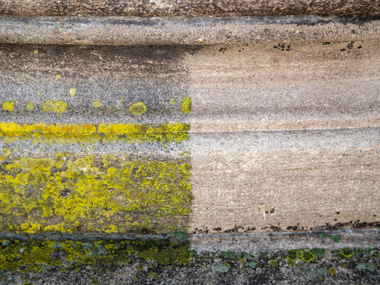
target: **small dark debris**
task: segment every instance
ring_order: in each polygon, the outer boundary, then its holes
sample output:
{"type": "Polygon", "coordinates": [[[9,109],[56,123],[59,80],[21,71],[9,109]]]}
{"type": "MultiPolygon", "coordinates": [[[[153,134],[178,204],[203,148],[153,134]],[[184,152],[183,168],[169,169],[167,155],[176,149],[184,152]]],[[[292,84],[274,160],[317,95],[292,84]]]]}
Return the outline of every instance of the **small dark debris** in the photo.
{"type": "Polygon", "coordinates": [[[57,173],[58,171],[59,170],[55,167],[52,167],[51,170],[51,175],[53,175],[57,173]]]}
{"type": "Polygon", "coordinates": [[[336,212],[336,214],[340,214],[340,212],[336,212]]]}
{"type": "Polygon", "coordinates": [[[352,44],[348,44],[347,47],[349,49],[353,49],[353,45],[352,44]]]}
{"type": "Polygon", "coordinates": [[[132,170],[132,175],[136,175],[137,171],[138,171],[138,167],[136,166],[134,166],[132,170]]]}
{"type": "Polygon", "coordinates": [[[218,232],[222,230],[220,227],[215,228],[212,230],[217,231],[218,231],[218,232]]]}
{"type": "Polygon", "coordinates": [[[270,228],[274,231],[281,231],[281,228],[276,226],[271,225],[270,228]]]}
{"type": "Polygon", "coordinates": [[[346,49],[344,48],[339,51],[346,51],[346,49]]]}
{"type": "Polygon", "coordinates": [[[68,197],[70,195],[71,191],[70,189],[65,189],[61,191],[60,194],[61,197],[68,197]]]}
{"type": "Polygon", "coordinates": [[[361,45],[356,48],[360,49],[362,48],[362,47],[361,45]]]}
{"type": "Polygon", "coordinates": [[[273,208],[270,210],[270,214],[274,214],[275,210],[275,208],[273,208]]]}

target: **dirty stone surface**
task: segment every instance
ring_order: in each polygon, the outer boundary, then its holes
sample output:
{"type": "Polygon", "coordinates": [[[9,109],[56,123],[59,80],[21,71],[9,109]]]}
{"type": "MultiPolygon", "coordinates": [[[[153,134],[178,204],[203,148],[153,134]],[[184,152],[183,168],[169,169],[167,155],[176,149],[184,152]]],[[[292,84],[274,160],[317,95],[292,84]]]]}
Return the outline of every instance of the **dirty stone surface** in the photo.
{"type": "MultiPolygon", "coordinates": [[[[183,233],[175,231],[168,240],[132,240],[101,240],[90,242],[37,240],[21,241],[13,239],[0,239],[0,276],[1,284],[162,284],[319,284],[377,284],[380,278],[378,266],[380,266],[379,251],[378,247],[356,248],[344,248],[340,250],[327,250],[319,248],[266,252],[219,251],[199,254],[189,249],[183,233]]],[[[327,236],[339,243],[335,236],[327,236]]]]}
{"type": "Polygon", "coordinates": [[[295,15],[306,14],[329,15],[345,15],[378,14],[380,10],[380,4],[379,0],[358,0],[354,1],[332,0],[313,1],[307,0],[284,0],[280,1],[262,0],[210,0],[206,1],[192,0],[176,1],[178,0],[153,0],[149,1],[137,0],[69,0],[65,1],[43,0],[26,1],[6,0],[0,1],[0,14],[30,16],[80,16],[85,15],[108,16],[137,16],[150,17],[195,16],[206,15],[221,16],[232,15],[237,16],[268,15],[295,15]]]}
{"type": "Polygon", "coordinates": [[[187,230],[193,234],[283,232],[375,227],[379,225],[379,129],[380,125],[379,44],[376,40],[363,41],[303,43],[283,42],[210,46],[98,46],[0,45],[0,59],[4,67],[0,71],[0,125],[1,175],[7,179],[2,189],[2,230],[16,233],[25,232],[34,233],[55,231],[100,233],[104,232],[167,233],[172,230],[187,230]],[[180,189],[184,195],[177,195],[175,189],[180,189]],[[95,186],[90,192],[85,185],[95,186]],[[112,172],[119,178],[112,181],[112,172]],[[119,210],[113,211],[112,204],[119,210]]]}
{"type": "Polygon", "coordinates": [[[84,17],[74,16],[62,17],[52,16],[46,17],[0,16],[0,42],[5,43],[24,44],[107,45],[204,45],[254,43],[293,42],[323,42],[342,41],[375,40],[379,38],[380,24],[378,17],[300,15],[282,16],[272,16],[238,17],[234,16],[218,17],[195,17],[191,18],[178,16],[168,18],[158,17],[150,18],[136,17],[128,18],[119,16],[105,17],[84,17]]]}

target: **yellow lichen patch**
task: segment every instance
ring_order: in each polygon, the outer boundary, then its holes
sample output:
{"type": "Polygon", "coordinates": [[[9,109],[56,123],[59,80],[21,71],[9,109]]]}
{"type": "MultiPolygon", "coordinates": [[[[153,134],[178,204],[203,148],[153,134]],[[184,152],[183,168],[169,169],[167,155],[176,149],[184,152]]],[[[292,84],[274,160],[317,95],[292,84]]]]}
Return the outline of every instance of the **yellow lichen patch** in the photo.
{"type": "Polygon", "coordinates": [[[55,77],[58,79],[62,78],[61,77],[60,73],[59,75],[58,73],[55,77]]]}
{"type": "Polygon", "coordinates": [[[141,115],[147,111],[147,109],[146,105],[142,102],[137,102],[133,104],[129,107],[129,112],[130,112],[135,115],[141,115]]]}
{"type": "Polygon", "coordinates": [[[32,139],[33,144],[39,143],[44,144],[55,144],[59,143],[64,145],[72,143],[85,143],[88,145],[95,143],[113,143],[117,142],[138,143],[156,141],[166,144],[170,142],[178,143],[182,141],[187,141],[188,137],[189,125],[180,123],[167,124],[162,124],[157,126],[137,124],[102,124],[98,126],[90,124],[84,124],[80,125],[74,124],[47,124],[39,123],[31,125],[25,124],[22,126],[13,122],[0,122],[0,137],[7,143],[19,140],[25,140],[32,139]]]}
{"type": "Polygon", "coordinates": [[[10,111],[14,110],[14,102],[12,101],[7,101],[3,103],[3,109],[8,110],[6,111],[10,111]]]}
{"type": "Polygon", "coordinates": [[[0,239],[0,273],[7,271],[17,272],[34,271],[38,273],[47,267],[58,267],[59,271],[64,272],[70,267],[75,267],[75,272],[90,265],[95,266],[99,265],[102,266],[112,263],[119,266],[130,262],[130,258],[136,258],[147,260],[151,263],[166,265],[184,265],[189,264],[191,255],[187,244],[175,242],[165,241],[157,242],[152,240],[146,241],[140,240],[136,241],[132,240],[125,240],[111,241],[103,240],[83,242],[66,240],[67,241],[58,241],[31,239],[27,241],[23,241],[15,239],[0,239]]]}
{"type": "Polygon", "coordinates": [[[37,55],[38,55],[38,50],[34,50],[34,54],[37,55]]]}
{"type": "Polygon", "coordinates": [[[171,105],[175,105],[176,104],[176,100],[173,98],[171,98],[169,102],[171,105]]]}
{"type": "Polygon", "coordinates": [[[54,111],[58,113],[58,114],[62,114],[66,109],[67,108],[67,104],[63,101],[57,101],[56,103],[55,101],[54,107],[54,111]]]}
{"type": "Polygon", "coordinates": [[[99,108],[101,105],[100,101],[98,100],[100,99],[97,99],[93,101],[92,104],[94,108],[99,108]]]}
{"type": "Polygon", "coordinates": [[[190,113],[191,111],[191,98],[189,97],[185,97],[182,101],[182,106],[181,111],[185,114],[190,113]]]}
{"type": "Polygon", "coordinates": [[[47,112],[55,112],[59,114],[61,114],[66,110],[67,106],[67,104],[63,101],[59,101],[55,102],[52,100],[49,99],[45,101],[42,106],[42,109],[47,112]]]}
{"type": "Polygon", "coordinates": [[[54,111],[54,108],[55,102],[52,100],[49,99],[45,101],[42,106],[42,109],[47,112],[54,111]]]}
{"type": "Polygon", "coordinates": [[[11,160],[7,156],[3,156],[0,175],[0,216],[3,222],[0,222],[0,231],[11,231],[32,233],[56,231],[61,232],[104,232],[108,233],[143,232],[165,233],[184,228],[179,222],[191,212],[191,185],[188,181],[190,174],[190,165],[185,163],[170,161],[166,162],[139,160],[125,161],[108,154],[97,158],[90,155],[74,159],[69,153],[59,153],[55,159],[23,157],[11,160]],[[96,163],[100,160],[103,164],[96,163]]]}
{"type": "Polygon", "coordinates": [[[29,102],[28,104],[27,102],[26,109],[31,110],[33,110],[35,108],[35,104],[31,102],[29,102]]]}
{"type": "Polygon", "coordinates": [[[70,88],[69,93],[72,97],[73,96],[75,95],[77,91],[76,88],[72,87],[74,88],[70,88]]]}

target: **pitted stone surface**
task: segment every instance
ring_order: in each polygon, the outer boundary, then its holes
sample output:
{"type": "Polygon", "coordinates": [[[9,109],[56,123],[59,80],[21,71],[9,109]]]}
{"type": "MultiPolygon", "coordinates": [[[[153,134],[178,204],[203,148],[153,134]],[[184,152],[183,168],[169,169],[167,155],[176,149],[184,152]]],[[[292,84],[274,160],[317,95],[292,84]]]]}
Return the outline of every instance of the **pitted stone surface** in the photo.
{"type": "Polygon", "coordinates": [[[191,16],[210,15],[221,16],[232,15],[241,16],[264,15],[296,15],[307,14],[330,15],[351,15],[378,14],[380,10],[379,0],[325,0],[321,1],[313,0],[283,0],[279,1],[265,0],[187,0],[183,1],[173,0],[153,0],[149,1],[139,0],[124,0],[120,1],[112,0],[74,0],[62,1],[46,0],[28,1],[2,0],[0,3],[0,14],[14,15],[43,16],[74,16],[90,15],[103,16],[143,16],[147,17],[160,16],[191,16]]]}

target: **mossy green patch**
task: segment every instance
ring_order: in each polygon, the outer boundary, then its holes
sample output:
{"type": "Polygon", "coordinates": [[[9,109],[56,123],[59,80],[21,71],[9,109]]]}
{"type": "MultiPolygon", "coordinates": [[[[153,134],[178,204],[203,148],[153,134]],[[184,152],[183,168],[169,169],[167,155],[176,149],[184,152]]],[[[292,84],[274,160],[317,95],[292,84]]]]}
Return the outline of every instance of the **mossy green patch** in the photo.
{"type": "Polygon", "coordinates": [[[113,155],[104,155],[102,159],[89,155],[82,157],[76,157],[66,153],[57,154],[56,159],[23,157],[9,160],[10,151],[0,158],[3,163],[0,167],[0,230],[4,231],[33,233],[44,232],[90,232],[123,233],[129,232],[144,233],[166,233],[186,228],[184,221],[191,211],[191,184],[189,183],[190,165],[179,161],[171,161],[163,162],[157,161],[116,159],[113,155]]]}

